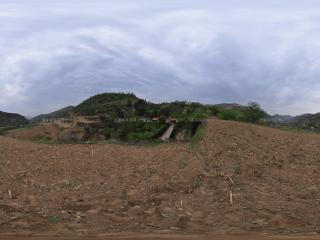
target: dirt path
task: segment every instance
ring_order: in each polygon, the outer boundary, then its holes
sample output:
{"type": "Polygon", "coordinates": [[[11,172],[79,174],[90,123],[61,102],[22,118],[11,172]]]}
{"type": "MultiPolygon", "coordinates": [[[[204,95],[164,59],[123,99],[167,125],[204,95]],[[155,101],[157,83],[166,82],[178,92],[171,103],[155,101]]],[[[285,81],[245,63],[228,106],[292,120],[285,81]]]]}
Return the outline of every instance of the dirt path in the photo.
{"type": "Polygon", "coordinates": [[[172,133],[174,129],[174,125],[172,125],[174,124],[170,125],[166,131],[160,138],[162,141],[166,141],[169,140],[172,133]]]}

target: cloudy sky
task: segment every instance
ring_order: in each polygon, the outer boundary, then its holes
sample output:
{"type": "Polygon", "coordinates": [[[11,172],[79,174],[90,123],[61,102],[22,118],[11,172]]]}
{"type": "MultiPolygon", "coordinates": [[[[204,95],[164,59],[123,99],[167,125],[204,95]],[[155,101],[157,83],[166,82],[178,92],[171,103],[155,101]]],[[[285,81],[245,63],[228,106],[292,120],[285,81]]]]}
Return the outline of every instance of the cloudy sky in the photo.
{"type": "Polygon", "coordinates": [[[0,110],[28,115],[51,112],[67,105],[77,104],[91,95],[103,92],[134,92],[140,97],[156,102],[176,100],[198,101],[206,103],[235,102],[245,104],[250,101],[256,101],[270,113],[297,114],[308,112],[320,112],[320,0],[223,0],[75,0],[0,0],[0,110]]]}

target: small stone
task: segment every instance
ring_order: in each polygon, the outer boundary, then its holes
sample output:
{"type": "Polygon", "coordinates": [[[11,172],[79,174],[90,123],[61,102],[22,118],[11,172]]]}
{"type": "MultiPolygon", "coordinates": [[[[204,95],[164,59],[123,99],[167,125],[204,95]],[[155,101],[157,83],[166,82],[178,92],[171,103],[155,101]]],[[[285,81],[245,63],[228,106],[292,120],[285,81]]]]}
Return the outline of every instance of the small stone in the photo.
{"type": "Polygon", "coordinates": [[[143,212],[149,215],[151,215],[155,214],[156,210],[155,208],[151,208],[148,210],[143,212]]]}
{"type": "Polygon", "coordinates": [[[170,230],[179,231],[182,229],[178,227],[170,227],[170,230]]]}

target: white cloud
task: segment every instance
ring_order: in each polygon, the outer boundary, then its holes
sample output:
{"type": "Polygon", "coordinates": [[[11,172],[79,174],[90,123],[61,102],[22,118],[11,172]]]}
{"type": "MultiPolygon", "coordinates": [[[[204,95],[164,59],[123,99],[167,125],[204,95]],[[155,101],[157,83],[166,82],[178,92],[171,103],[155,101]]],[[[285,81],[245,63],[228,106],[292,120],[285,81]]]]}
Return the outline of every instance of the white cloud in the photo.
{"type": "Polygon", "coordinates": [[[27,1],[5,1],[0,2],[0,85],[0,109],[30,114],[52,111],[54,107],[76,104],[87,96],[104,91],[134,91],[140,95],[156,101],[182,99],[212,102],[223,102],[227,101],[243,103],[254,100],[260,102],[269,112],[289,113],[318,112],[320,84],[318,78],[320,71],[319,59],[320,51],[320,29],[318,25],[320,18],[320,3],[316,1],[278,1],[228,0],[224,2],[212,0],[177,0],[131,1],[127,0],[111,1],[94,0],[48,1],[33,0],[27,1]]]}

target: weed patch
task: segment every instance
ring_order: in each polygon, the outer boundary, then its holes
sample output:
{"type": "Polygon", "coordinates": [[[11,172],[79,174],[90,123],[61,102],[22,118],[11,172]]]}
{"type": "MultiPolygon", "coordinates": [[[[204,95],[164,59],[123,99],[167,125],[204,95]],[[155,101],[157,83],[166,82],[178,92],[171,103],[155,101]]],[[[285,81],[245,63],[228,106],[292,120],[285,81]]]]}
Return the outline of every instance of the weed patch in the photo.
{"type": "Polygon", "coordinates": [[[62,219],[62,217],[58,215],[50,215],[48,218],[48,222],[54,224],[60,222],[62,219]]]}
{"type": "Polygon", "coordinates": [[[203,123],[202,123],[197,129],[193,137],[192,138],[191,143],[192,141],[192,146],[197,146],[204,136],[206,131],[207,125],[203,123]]]}

